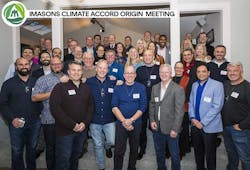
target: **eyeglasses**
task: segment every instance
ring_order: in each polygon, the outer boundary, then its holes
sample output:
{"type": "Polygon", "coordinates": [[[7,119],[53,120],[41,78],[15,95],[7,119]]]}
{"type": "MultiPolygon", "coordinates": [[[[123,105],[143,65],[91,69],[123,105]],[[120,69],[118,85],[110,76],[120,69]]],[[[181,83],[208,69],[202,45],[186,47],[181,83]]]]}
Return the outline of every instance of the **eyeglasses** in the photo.
{"type": "Polygon", "coordinates": [[[127,72],[123,74],[130,75],[134,75],[136,73],[132,72],[127,72]]]}
{"type": "Polygon", "coordinates": [[[55,63],[50,65],[54,66],[59,66],[63,64],[61,63],[55,63]]]}

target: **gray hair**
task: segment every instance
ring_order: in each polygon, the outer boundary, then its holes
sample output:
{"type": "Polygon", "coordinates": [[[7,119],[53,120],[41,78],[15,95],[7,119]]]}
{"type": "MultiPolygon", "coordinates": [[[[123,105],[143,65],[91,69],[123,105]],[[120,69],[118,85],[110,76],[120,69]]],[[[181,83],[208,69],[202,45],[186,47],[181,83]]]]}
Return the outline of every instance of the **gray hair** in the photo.
{"type": "Polygon", "coordinates": [[[164,68],[168,68],[168,69],[172,74],[172,68],[170,64],[163,64],[161,65],[160,66],[159,71],[164,68]]]}
{"type": "Polygon", "coordinates": [[[227,70],[228,68],[229,67],[240,67],[240,68],[243,73],[243,66],[241,62],[240,61],[236,61],[234,62],[230,62],[227,66],[227,70]]]}

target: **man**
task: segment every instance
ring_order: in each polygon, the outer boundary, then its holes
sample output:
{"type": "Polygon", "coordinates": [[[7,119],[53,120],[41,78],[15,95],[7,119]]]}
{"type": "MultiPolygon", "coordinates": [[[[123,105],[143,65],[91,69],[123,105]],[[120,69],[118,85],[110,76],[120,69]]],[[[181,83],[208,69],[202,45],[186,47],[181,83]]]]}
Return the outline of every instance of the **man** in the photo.
{"type": "Polygon", "coordinates": [[[144,34],[144,39],[147,45],[147,47],[149,43],[152,42],[151,35],[152,35],[150,31],[145,31],[144,34]]]}
{"type": "Polygon", "coordinates": [[[228,80],[227,73],[227,66],[229,62],[225,59],[226,53],[226,47],[223,45],[217,45],[214,50],[214,54],[215,58],[209,63],[208,64],[210,71],[210,77],[214,79],[223,83],[227,80],[228,80]]]}
{"type": "Polygon", "coordinates": [[[137,157],[139,141],[141,126],[142,119],[141,118],[142,114],[145,112],[147,105],[146,89],[142,84],[135,82],[136,73],[133,66],[126,66],[124,74],[125,82],[123,85],[115,87],[113,96],[112,101],[112,110],[117,119],[115,137],[115,141],[114,164],[114,170],[121,170],[123,166],[123,161],[127,143],[127,137],[129,140],[130,150],[128,168],[130,170],[135,170],[136,161],[137,157]]]}
{"type": "Polygon", "coordinates": [[[171,162],[172,170],[180,170],[179,145],[179,135],[181,127],[184,114],[184,105],[185,97],[184,90],[178,85],[172,81],[172,70],[170,64],[164,64],[160,66],[159,74],[161,82],[153,86],[151,95],[151,99],[149,104],[149,108],[150,126],[153,131],[153,135],[154,143],[156,154],[158,170],[166,170],[165,159],[165,155],[166,147],[168,147],[170,152],[171,158],[171,162]]]}
{"type": "Polygon", "coordinates": [[[56,135],[56,170],[78,169],[78,159],[82,152],[82,147],[87,135],[86,131],[90,122],[92,118],[93,110],[94,106],[93,101],[93,97],[90,88],[85,84],[81,82],[82,70],[82,64],[75,61],[73,61],[69,64],[68,73],[69,77],[69,81],[65,83],[60,83],[55,86],[50,96],[50,105],[51,113],[55,119],[56,135]]]}
{"type": "Polygon", "coordinates": [[[52,57],[52,40],[50,38],[46,38],[44,43],[45,45],[45,49],[52,57]]]}
{"type": "Polygon", "coordinates": [[[41,121],[46,145],[46,159],[47,169],[50,170],[54,170],[55,166],[55,121],[52,115],[51,114],[49,104],[49,99],[51,92],[55,85],[62,81],[65,78],[62,72],[63,64],[59,57],[54,57],[51,59],[51,63],[50,65],[51,69],[51,73],[50,73],[39,78],[36,83],[34,89],[32,93],[32,101],[37,102],[42,102],[43,104],[43,108],[41,117],[41,121]]]}
{"type": "MultiPolygon", "coordinates": [[[[32,72],[31,76],[37,79],[44,75],[48,75],[51,72],[50,65],[51,56],[50,56],[49,52],[48,52],[44,50],[39,55],[39,65],[41,65],[42,66],[38,69],[32,72]]],[[[43,134],[41,129],[40,132],[37,146],[36,147],[36,158],[38,158],[45,149],[45,145],[44,132],[43,134]]]]}
{"type": "Polygon", "coordinates": [[[93,39],[92,36],[87,36],[86,39],[86,46],[82,48],[82,52],[84,53],[85,52],[91,52],[94,56],[95,58],[96,56],[96,51],[94,45],[93,39]]]}
{"type": "Polygon", "coordinates": [[[50,65],[51,56],[50,55],[47,51],[42,51],[39,55],[39,63],[41,66],[42,67],[38,69],[34,71],[33,71],[31,75],[37,79],[42,76],[45,75],[49,74],[51,72],[50,65]]]}
{"type": "Polygon", "coordinates": [[[154,36],[154,43],[158,45],[159,43],[159,41],[160,33],[155,33],[154,36]]]}
{"type": "Polygon", "coordinates": [[[108,38],[109,44],[106,48],[106,50],[111,50],[109,49],[114,50],[116,49],[116,38],[115,34],[109,34],[108,38]]]}
{"type": "Polygon", "coordinates": [[[105,168],[104,148],[106,151],[106,156],[111,159],[112,153],[111,146],[114,146],[115,142],[115,118],[112,112],[111,103],[112,96],[114,89],[115,81],[110,80],[107,76],[108,70],[108,64],[106,60],[98,60],[96,67],[96,71],[97,73],[95,77],[88,79],[86,83],[91,87],[92,93],[94,97],[95,107],[93,118],[90,125],[90,130],[94,145],[94,147],[98,169],[103,170],[105,168]],[[102,138],[104,133],[105,140],[102,138]]]}
{"type": "Polygon", "coordinates": [[[56,56],[60,58],[61,60],[62,54],[62,50],[58,47],[56,47],[52,49],[52,57],[55,57],[56,56]]]}
{"type": "MultiPolygon", "coordinates": [[[[136,81],[143,84],[146,88],[147,96],[147,101],[150,101],[152,86],[160,82],[159,73],[159,65],[154,64],[154,56],[153,51],[149,50],[146,50],[143,55],[143,59],[144,65],[138,68],[136,72],[137,72],[137,74],[136,81]]],[[[140,136],[140,151],[138,154],[138,160],[142,159],[142,158],[146,151],[147,139],[147,132],[146,134],[148,123],[148,108],[143,115],[142,118],[142,126],[140,136]]],[[[148,105],[147,106],[150,104],[148,103],[147,102],[148,105]]]]}
{"type": "Polygon", "coordinates": [[[204,45],[205,46],[206,46],[207,51],[207,55],[211,56],[213,60],[214,56],[214,47],[209,44],[208,44],[207,40],[208,42],[208,38],[206,33],[205,32],[201,32],[198,37],[198,45],[199,43],[204,45]]]}
{"type": "Polygon", "coordinates": [[[31,95],[33,86],[34,87],[36,79],[30,76],[30,64],[28,60],[22,57],[16,60],[15,64],[17,73],[14,77],[9,79],[3,83],[1,90],[0,97],[0,112],[5,120],[8,122],[10,135],[11,147],[12,158],[11,159],[11,166],[12,170],[24,170],[26,164],[26,169],[32,170],[36,170],[35,148],[36,146],[40,128],[40,119],[39,117],[42,107],[40,103],[35,103],[31,101],[31,95]],[[26,163],[24,164],[23,160],[24,148],[26,149],[25,153],[26,163]]]}
{"type": "Polygon", "coordinates": [[[109,66],[108,75],[109,76],[111,80],[116,80],[118,84],[122,84],[124,80],[123,75],[123,67],[119,64],[116,62],[115,61],[115,51],[113,50],[107,50],[105,53],[106,59],[107,61],[109,66]]]}
{"type": "Polygon", "coordinates": [[[101,35],[99,34],[95,34],[94,37],[94,46],[95,48],[99,45],[101,44],[101,35]]]}
{"type": "Polygon", "coordinates": [[[249,151],[250,145],[250,101],[250,83],[243,78],[243,65],[239,62],[230,62],[227,67],[227,74],[230,81],[224,82],[225,98],[225,102],[223,107],[222,114],[224,129],[223,135],[224,137],[224,142],[226,149],[228,158],[228,162],[227,169],[230,170],[238,170],[239,160],[241,160],[243,170],[250,170],[250,149],[249,151]]]}
{"type": "Polygon", "coordinates": [[[64,56],[66,56],[66,55],[71,53],[72,51],[70,49],[70,43],[73,39],[74,38],[70,37],[68,38],[67,39],[67,48],[64,48],[64,56]]]}
{"type": "MultiPolygon", "coordinates": [[[[22,56],[22,57],[28,60],[31,66],[31,72],[37,69],[39,69],[40,66],[38,64],[34,64],[32,61],[32,59],[34,56],[34,52],[33,48],[29,47],[25,47],[24,49],[23,47],[22,56]]],[[[14,77],[15,73],[16,75],[15,63],[12,63],[9,67],[4,79],[4,81],[8,80],[10,78],[14,77]]]]}
{"type": "Polygon", "coordinates": [[[198,81],[194,82],[192,86],[192,90],[190,95],[189,106],[189,117],[191,121],[192,126],[191,127],[191,136],[194,149],[195,158],[197,170],[205,170],[205,163],[204,159],[206,158],[206,164],[207,170],[216,170],[216,143],[217,133],[222,132],[222,128],[221,111],[223,105],[224,99],[224,95],[223,84],[217,81],[210,78],[209,77],[210,72],[208,67],[204,62],[197,67],[197,75],[198,81]]]}
{"type": "Polygon", "coordinates": [[[132,38],[129,36],[125,36],[124,40],[125,50],[126,56],[128,56],[129,50],[133,47],[132,44],[132,38]]]}
{"type": "Polygon", "coordinates": [[[165,63],[170,64],[171,64],[170,50],[168,49],[167,44],[167,39],[166,35],[162,34],[161,36],[160,34],[159,41],[159,47],[157,51],[157,54],[163,57],[165,62],[165,63]]]}
{"type": "Polygon", "coordinates": [[[69,44],[69,48],[71,52],[71,53],[66,54],[68,55],[64,55],[64,61],[63,59],[64,62],[71,61],[74,59],[74,54],[73,56],[75,49],[75,47],[78,46],[78,42],[75,40],[71,40],[69,44]]]}
{"type": "Polygon", "coordinates": [[[77,61],[77,62],[82,64],[83,66],[83,62],[82,59],[83,55],[82,48],[80,46],[76,46],[74,49],[73,55],[73,59],[72,60],[68,60],[64,62],[64,66],[63,71],[64,74],[67,74],[68,68],[69,63],[72,61],[77,61]]]}
{"type": "Polygon", "coordinates": [[[106,50],[109,46],[109,37],[107,36],[103,38],[103,44],[106,50]]]}

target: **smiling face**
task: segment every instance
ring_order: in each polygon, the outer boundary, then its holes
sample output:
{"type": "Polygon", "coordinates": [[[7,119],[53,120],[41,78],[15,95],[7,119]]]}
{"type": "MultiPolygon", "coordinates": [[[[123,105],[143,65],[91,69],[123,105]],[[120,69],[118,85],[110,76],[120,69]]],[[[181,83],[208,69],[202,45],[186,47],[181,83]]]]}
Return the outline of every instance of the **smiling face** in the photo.
{"type": "Polygon", "coordinates": [[[59,57],[54,57],[51,59],[50,68],[51,66],[51,71],[55,73],[60,73],[62,70],[63,66],[62,62],[59,57]]]}
{"type": "Polygon", "coordinates": [[[161,81],[164,83],[169,82],[167,81],[171,80],[172,76],[171,77],[172,73],[171,66],[169,65],[165,65],[167,64],[163,65],[160,67],[159,74],[161,81]]]}
{"type": "Polygon", "coordinates": [[[94,62],[94,57],[92,53],[90,52],[85,52],[83,55],[83,59],[84,65],[88,68],[92,67],[94,62]]]}
{"type": "Polygon", "coordinates": [[[193,59],[193,55],[191,51],[189,50],[185,50],[182,55],[183,59],[183,61],[189,64],[191,63],[193,59]]]}
{"type": "Polygon", "coordinates": [[[214,55],[216,60],[219,61],[224,61],[226,53],[226,49],[223,47],[216,47],[214,51],[214,55]]]}
{"type": "Polygon", "coordinates": [[[22,57],[28,60],[29,61],[31,61],[34,55],[33,51],[32,50],[27,48],[26,50],[25,48],[22,54],[22,57]]]}
{"type": "Polygon", "coordinates": [[[15,64],[16,68],[16,72],[17,71],[19,76],[25,76],[29,75],[30,71],[30,62],[26,59],[22,57],[21,57],[17,59],[15,64]]]}
{"type": "Polygon", "coordinates": [[[240,82],[243,78],[243,71],[240,65],[233,65],[229,64],[227,67],[227,73],[229,80],[233,83],[240,82]]]}
{"type": "Polygon", "coordinates": [[[105,79],[108,72],[108,64],[106,60],[102,60],[98,61],[98,62],[96,66],[97,77],[100,79],[105,79]]]}
{"type": "Polygon", "coordinates": [[[210,72],[207,68],[206,66],[202,65],[197,67],[197,72],[196,70],[197,77],[201,82],[202,83],[206,81],[209,77],[210,76],[210,72]]]}
{"type": "Polygon", "coordinates": [[[83,69],[81,64],[78,64],[73,63],[69,64],[68,72],[69,78],[70,80],[75,81],[79,81],[81,78],[83,73],[83,69]]]}
{"type": "Polygon", "coordinates": [[[134,82],[136,77],[136,73],[134,67],[132,66],[126,66],[124,72],[125,83],[128,85],[132,85],[134,82]]]}
{"type": "Polygon", "coordinates": [[[152,51],[150,50],[146,50],[143,55],[143,59],[144,63],[148,65],[153,63],[154,57],[154,55],[152,51]]]}

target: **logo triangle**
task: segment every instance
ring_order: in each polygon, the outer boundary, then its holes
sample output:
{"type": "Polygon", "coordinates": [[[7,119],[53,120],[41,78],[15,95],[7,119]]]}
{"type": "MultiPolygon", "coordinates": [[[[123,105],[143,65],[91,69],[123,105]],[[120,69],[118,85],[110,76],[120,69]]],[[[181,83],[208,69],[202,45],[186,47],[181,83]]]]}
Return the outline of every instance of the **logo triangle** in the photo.
{"type": "Polygon", "coordinates": [[[15,5],[13,5],[13,7],[11,9],[9,16],[8,15],[7,19],[19,19],[23,18],[19,11],[17,9],[15,5]]]}

